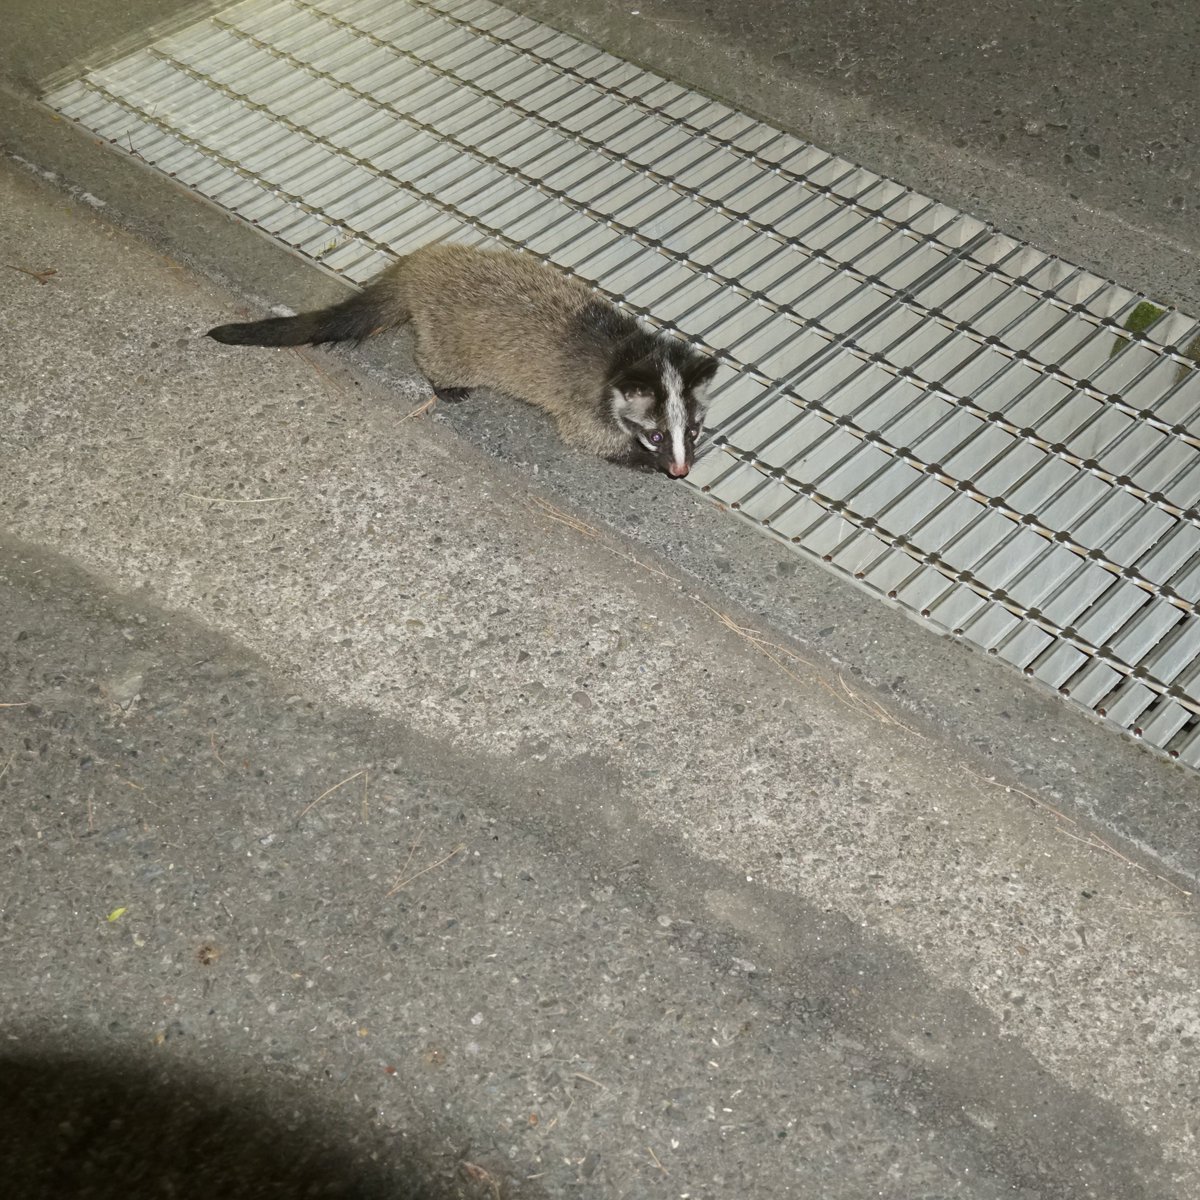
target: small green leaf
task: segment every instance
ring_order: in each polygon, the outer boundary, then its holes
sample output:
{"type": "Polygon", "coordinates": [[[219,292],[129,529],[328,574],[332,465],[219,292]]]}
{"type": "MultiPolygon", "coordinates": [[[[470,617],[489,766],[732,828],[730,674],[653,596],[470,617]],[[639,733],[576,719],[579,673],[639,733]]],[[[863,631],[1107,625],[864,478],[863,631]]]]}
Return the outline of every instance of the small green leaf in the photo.
{"type": "MultiPolygon", "coordinates": [[[[1143,301],[1138,303],[1126,319],[1123,328],[1132,333],[1141,333],[1157,322],[1166,310],[1148,301],[1143,301]]],[[[1110,352],[1110,359],[1130,344],[1128,340],[1118,337],[1110,352]]]]}
{"type": "Polygon", "coordinates": [[[123,906],[113,909],[108,915],[106,920],[110,923],[117,922],[127,911],[127,907],[123,906]]]}

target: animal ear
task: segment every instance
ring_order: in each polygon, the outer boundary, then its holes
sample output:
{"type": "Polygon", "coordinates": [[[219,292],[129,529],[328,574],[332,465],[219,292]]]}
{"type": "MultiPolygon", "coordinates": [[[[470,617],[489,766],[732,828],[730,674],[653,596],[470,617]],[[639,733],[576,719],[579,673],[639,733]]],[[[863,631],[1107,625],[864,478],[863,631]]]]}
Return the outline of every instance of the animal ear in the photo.
{"type": "Polygon", "coordinates": [[[702,394],[711,383],[720,365],[715,358],[705,356],[697,359],[689,370],[686,377],[687,385],[693,393],[702,394]]]}
{"type": "Polygon", "coordinates": [[[644,425],[649,422],[651,410],[655,399],[653,390],[633,379],[625,379],[614,384],[612,390],[612,409],[614,417],[620,422],[644,425]]]}

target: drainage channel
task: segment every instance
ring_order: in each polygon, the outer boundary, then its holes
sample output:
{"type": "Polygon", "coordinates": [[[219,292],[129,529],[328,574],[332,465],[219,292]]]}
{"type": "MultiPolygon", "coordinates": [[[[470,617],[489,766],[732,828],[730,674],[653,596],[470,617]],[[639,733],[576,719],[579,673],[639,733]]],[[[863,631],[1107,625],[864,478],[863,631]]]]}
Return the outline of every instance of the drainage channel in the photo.
{"type": "Polygon", "coordinates": [[[1200,323],[1009,237],[975,219],[487,0],[246,0],[54,88],[48,106],[338,274],[361,284],[400,255],[437,238],[523,249],[599,288],[623,306],[718,353],[725,365],[707,422],[707,444],[686,484],[907,613],[1002,660],[1184,764],[1200,766],[1200,323]]]}

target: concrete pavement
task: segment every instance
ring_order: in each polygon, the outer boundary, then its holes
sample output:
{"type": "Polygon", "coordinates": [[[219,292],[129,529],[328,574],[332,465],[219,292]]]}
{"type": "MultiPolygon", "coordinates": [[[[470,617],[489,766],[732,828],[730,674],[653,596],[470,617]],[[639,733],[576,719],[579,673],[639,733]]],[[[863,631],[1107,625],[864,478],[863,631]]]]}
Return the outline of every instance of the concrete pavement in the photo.
{"type": "MultiPolygon", "coordinates": [[[[888,696],[803,657],[720,595],[678,577],[674,566],[541,495],[537,474],[486,458],[433,417],[402,419],[425,399],[421,383],[383,393],[336,355],[227,351],[199,337],[238,302],[25,172],[5,170],[0,261],[54,276],[12,272],[4,311],[8,408],[0,464],[6,544],[3,573],[5,826],[3,1022],[11,1051],[53,1070],[64,1055],[240,1093],[253,1105],[275,1088],[335,1140],[357,1129],[358,1166],[411,1144],[379,1169],[459,1188],[477,1166],[525,1194],[837,1196],[1189,1196],[1196,1185],[1197,943],[1193,900],[1149,862],[1137,866],[1085,821],[985,779],[983,764],[908,721],[888,696]]],[[[654,505],[659,479],[627,480],[630,511],[654,505]]]]}
{"type": "MultiPolygon", "coordinates": [[[[343,286],[36,108],[40,79],[187,8],[158,0],[108,0],[63,12],[21,1],[8,14],[0,65],[4,166],[0,176],[0,523],[0,811],[7,857],[0,879],[0,1012],[8,1093],[0,1102],[0,1157],[20,1152],[31,1195],[66,1195],[61,1163],[86,1160],[115,1197],[136,1171],[183,1195],[403,1194],[856,1197],[1182,1197],[1197,1194],[1197,1062],[1196,781],[766,542],[681,491],[565,453],[535,414],[487,399],[408,419],[427,397],[400,344],[361,355],[223,350],[199,335],[251,305],[315,303],[343,286]]],[[[737,23],[731,5],[520,4],[551,19],[1159,296],[1195,306],[1191,65],[1185,9],[1054,5],[1055,55],[1022,33],[1031,5],[937,12],[920,6],[763,5],[737,23]]]]}
{"type": "MultiPolygon", "coordinates": [[[[1064,713],[1057,695],[887,609],[795,557],[780,555],[682,490],[654,490],[652,503],[632,503],[628,480],[565,451],[534,413],[486,405],[461,405],[439,416],[469,443],[537,478],[558,504],[580,509],[739,606],[759,614],[811,656],[884,692],[909,723],[930,728],[978,757],[983,771],[1044,795],[1057,807],[1087,814],[1105,829],[1192,880],[1200,879],[1200,823],[1195,819],[1195,776],[1164,769],[1094,724],[1064,713]]],[[[278,245],[36,105],[40,79],[81,63],[94,63],[214,4],[195,6],[173,0],[107,0],[57,16],[51,8],[21,0],[11,9],[0,51],[0,140],[9,154],[72,195],[83,197],[181,265],[220,280],[259,309],[276,302],[304,308],[345,294],[345,282],[324,275],[278,245]]],[[[727,63],[725,42],[711,31],[729,27],[728,11],[713,5],[714,23],[695,22],[655,43],[640,8],[626,12],[602,0],[550,14],[558,24],[584,32],[672,74],[720,90],[729,101],[754,108],[769,94],[779,101],[769,114],[800,134],[830,134],[826,145],[888,170],[896,165],[855,138],[874,130],[879,148],[891,141],[892,109],[882,101],[864,109],[853,88],[827,74],[817,103],[810,76],[782,70],[771,59],[790,20],[795,43],[817,36],[813,6],[756,7],[727,63]],[[863,119],[814,126],[820,115],[856,113],[863,119]]],[[[1076,201],[1056,203],[1068,181],[1046,178],[1026,162],[1021,173],[1003,172],[968,206],[1071,256],[1132,283],[1152,287],[1148,270],[1161,273],[1153,294],[1184,301],[1198,274],[1175,236],[1122,212],[1098,209],[1083,221],[1076,201]]],[[[933,134],[908,161],[904,181],[957,200],[955,165],[980,178],[973,153],[933,134]]],[[[962,85],[976,109],[1006,87],[1013,104],[1036,83],[1029,70],[980,73],[962,48],[962,85]]],[[[402,346],[370,347],[354,360],[388,388],[402,389],[411,365],[402,346]]],[[[1145,120],[1187,143],[1187,101],[1166,103],[1156,93],[1145,120]]],[[[1188,96],[1189,61],[1165,56],[1164,94],[1188,96]]],[[[1103,80],[1124,86],[1136,56],[1110,61],[1103,80]]],[[[1151,165],[1125,154],[1121,174],[1153,184],[1151,165]]],[[[888,87],[891,76],[858,73],[854,87],[888,87]]],[[[920,39],[897,45],[898,63],[920,56],[920,39]]],[[[980,10],[979,20],[1003,24],[1012,6],[980,10]]],[[[869,6],[854,8],[855,37],[871,26],[869,6]]],[[[838,12],[824,6],[825,41],[837,36],[838,12]]],[[[946,13],[942,33],[960,28],[953,13],[946,13]]],[[[1079,34],[1061,53],[1081,55],[1079,34]]],[[[925,114],[927,129],[940,110],[931,102],[925,114]]]]}

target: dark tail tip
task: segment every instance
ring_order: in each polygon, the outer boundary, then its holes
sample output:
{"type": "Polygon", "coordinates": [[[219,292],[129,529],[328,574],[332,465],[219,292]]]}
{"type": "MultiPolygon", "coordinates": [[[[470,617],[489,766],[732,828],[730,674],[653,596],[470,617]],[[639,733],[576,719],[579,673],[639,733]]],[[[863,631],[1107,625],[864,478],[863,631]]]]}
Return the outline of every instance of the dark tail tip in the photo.
{"type": "Polygon", "coordinates": [[[207,337],[228,345],[293,346],[353,340],[359,342],[379,329],[384,322],[379,306],[369,288],[366,292],[326,309],[283,318],[272,318],[250,322],[220,325],[208,331],[207,337]]]}
{"type": "Polygon", "coordinates": [[[302,317],[274,318],[252,322],[225,324],[209,330],[207,336],[221,343],[233,345],[288,346],[301,345],[311,340],[312,326],[302,317]]]}

